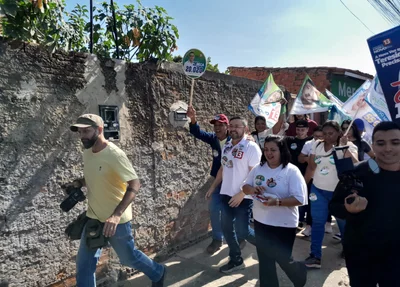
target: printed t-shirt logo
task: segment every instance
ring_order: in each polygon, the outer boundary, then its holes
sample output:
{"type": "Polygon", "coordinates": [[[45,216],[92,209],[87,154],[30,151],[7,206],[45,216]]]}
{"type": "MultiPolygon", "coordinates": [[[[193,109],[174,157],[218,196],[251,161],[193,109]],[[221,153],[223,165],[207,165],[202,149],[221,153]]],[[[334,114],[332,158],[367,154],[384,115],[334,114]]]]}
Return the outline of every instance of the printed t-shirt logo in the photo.
{"type": "Polygon", "coordinates": [[[322,167],[320,170],[320,174],[325,175],[329,174],[329,168],[326,166],[322,167]]]}
{"type": "Polygon", "coordinates": [[[271,178],[267,180],[267,186],[272,188],[276,186],[277,185],[276,181],[272,178],[271,178]]]}
{"type": "Polygon", "coordinates": [[[255,179],[255,184],[259,186],[262,185],[263,181],[265,181],[265,177],[262,175],[257,175],[255,179]]]}

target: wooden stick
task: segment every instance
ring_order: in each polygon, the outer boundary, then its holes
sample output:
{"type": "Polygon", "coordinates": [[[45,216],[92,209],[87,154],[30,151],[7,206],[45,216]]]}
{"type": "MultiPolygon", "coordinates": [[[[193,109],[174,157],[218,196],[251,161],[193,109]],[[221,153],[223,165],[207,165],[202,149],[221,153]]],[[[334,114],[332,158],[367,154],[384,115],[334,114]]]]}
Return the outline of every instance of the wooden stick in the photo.
{"type": "Polygon", "coordinates": [[[192,80],[190,93],[190,97],[189,106],[192,106],[193,95],[194,85],[195,82],[193,78],[192,80]]]}

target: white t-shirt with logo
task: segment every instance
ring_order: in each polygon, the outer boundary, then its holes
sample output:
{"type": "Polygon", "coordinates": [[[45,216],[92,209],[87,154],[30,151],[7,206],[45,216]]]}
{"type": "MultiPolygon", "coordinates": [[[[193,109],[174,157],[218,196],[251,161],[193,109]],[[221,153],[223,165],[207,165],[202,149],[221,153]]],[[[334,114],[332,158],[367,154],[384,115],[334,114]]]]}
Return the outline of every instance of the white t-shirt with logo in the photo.
{"type": "Polygon", "coordinates": [[[257,134],[253,135],[253,137],[255,141],[259,146],[262,150],[264,147],[264,145],[266,137],[273,134],[273,133],[272,129],[267,129],[262,132],[260,132],[257,134]]]}
{"type": "MultiPolygon", "coordinates": [[[[292,197],[296,198],[302,205],[307,205],[307,185],[299,169],[294,165],[290,163],[283,169],[281,164],[278,168],[271,169],[266,162],[263,166],[257,165],[259,166],[254,167],[243,184],[243,185],[262,186],[266,188],[265,193],[270,197],[282,199],[292,197]]],[[[254,219],[261,223],[272,226],[280,227],[293,228],[297,227],[299,216],[298,207],[274,206],[265,206],[259,201],[254,198],[253,215],[254,219]]]]}
{"type": "Polygon", "coordinates": [[[315,141],[314,139],[307,141],[304,145],[301,152],[303,154],[309,156],[312,150],[313,145],[315,141]]]}
{"type": "MultiPolygon", "coordinates": [[[[315,155],[315,162],[317,166],[315,172],[314,171],[313,183],[317,188],[328,191],[334,191],[339,181],[337,174],[337,170],[332,152],[333,148],[328,151],[325,151],[324,146],[324,142],[319,140],[314,142],[311,153],[311,155],[315,155]]],[[[348,141],[349,148],[349,152],[356,153],[358,149],[355,145],[348,141]]],[[[337,151],[338,160],[344,157],[343,151],[337,151]]]]}
{"type": "MultiPolygon", "coordinates": [[[[243,181],[245,180],[250,171],[250,169],[260,163],[262,153],[259,147],[255,142],[249,141],[244,138],[236,145],[234,147],[231,140],[227,142],[222,150],[221,160],[221,164],[223,168],[223,179],[220,194],[225,195],[233,196],[240,192],[243,181]]],[[[251,196],[247,196],[244,198],[252,198],[251,196]]]]}

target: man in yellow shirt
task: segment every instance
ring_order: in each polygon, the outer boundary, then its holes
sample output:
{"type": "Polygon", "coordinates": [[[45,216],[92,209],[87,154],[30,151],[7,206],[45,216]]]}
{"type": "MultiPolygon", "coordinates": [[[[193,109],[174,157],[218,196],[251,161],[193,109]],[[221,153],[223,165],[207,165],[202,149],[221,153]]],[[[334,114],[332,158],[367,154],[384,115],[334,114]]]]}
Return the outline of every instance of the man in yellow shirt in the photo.
{"type": "MultiPolygon", "coordinates": [[[[103,121],[100,116],[92,114],[86,114],[79,117],[75,124],[70,127],[71,131],[78,133],[85,149],[83,154],[84,168],[84,179],[82,183],[87,187],[88,208],[86,213],[89,218],[96,219],[104,224],[103,234],[108,240],[116,252],[122,264],[141,271],[151,279],[153,287],[160,287],[164,286],[166,267],[157,263],[135,248],[131,224],[132,214],[131,205],[140,187],[140,183],[135,171],[125,153],[114,144],[106,140],[103,134],[103,121]]],[[[101,249],[90,249],[86,243],[85,229],[82,234],[76,263],[77,267],[76,281],[78,287],[96,287],[95,273],[97,263],[101,253],[101,249]]]]}

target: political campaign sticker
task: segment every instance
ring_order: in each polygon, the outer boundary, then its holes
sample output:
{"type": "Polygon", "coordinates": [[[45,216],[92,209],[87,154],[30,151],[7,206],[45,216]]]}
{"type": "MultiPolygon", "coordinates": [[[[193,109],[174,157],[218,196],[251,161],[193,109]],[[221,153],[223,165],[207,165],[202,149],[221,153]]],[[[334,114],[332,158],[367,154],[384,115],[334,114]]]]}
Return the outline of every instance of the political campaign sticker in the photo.
{"type": "Polygon", "coordinates": [[[276,181],[272,178],[271,178],[267,180],[267,186],[272,188],[276,186],[277,185],[276,181]]]}
{"type": "Polygon", "coordinates": [[[214,157],[218,157],[219,153],[218,151],[214,149],[213,151],[213,155],[214,157]]]}
{"type": "Polygon", "coordinates": [[[255,179],[255,184],[259,186],[262,185],[263,181],[265,181],[265,177],[262,175],[257,175],[255,179]]]}
{"type": "Polygon", "coordinates": [[[182,60],[183,68],[185,74],[189,77],[193,79],[195,79],[201,77],[204,73],[206,69],[207,63],[207,59],[205,55],[200,50],[196,49],[189,49],[185,54],[182,60]]]}
{"type": "Polygon", "coordinates": [[[309,197],[310,201],[316,201],[317,199],[317,195],[314,193],[310,193],[309,197]]]}
{"type": "Polygon", "coordinates": [[[232,146],[226,146],[223,153],[226,154],[234,147],[232,146]]]}
{"type": "Polygon", "coordinates": [[[297,149],[297,144],[296,143],[292,143],[291,146],[292,151],[293,150],[297,149]]]}
{"type": "Polygon", "coordinates": [[[322,168],[321,167],[320,174],[323,175],[328,175],[329,173],[329,168],[325,166],[322,168]]]}
{"type": "Polygon", "coordinates": [[[238,150],[236,147],[234,150],[233,148],[232,155],[235,157],[238,151],[238,150]]]}

